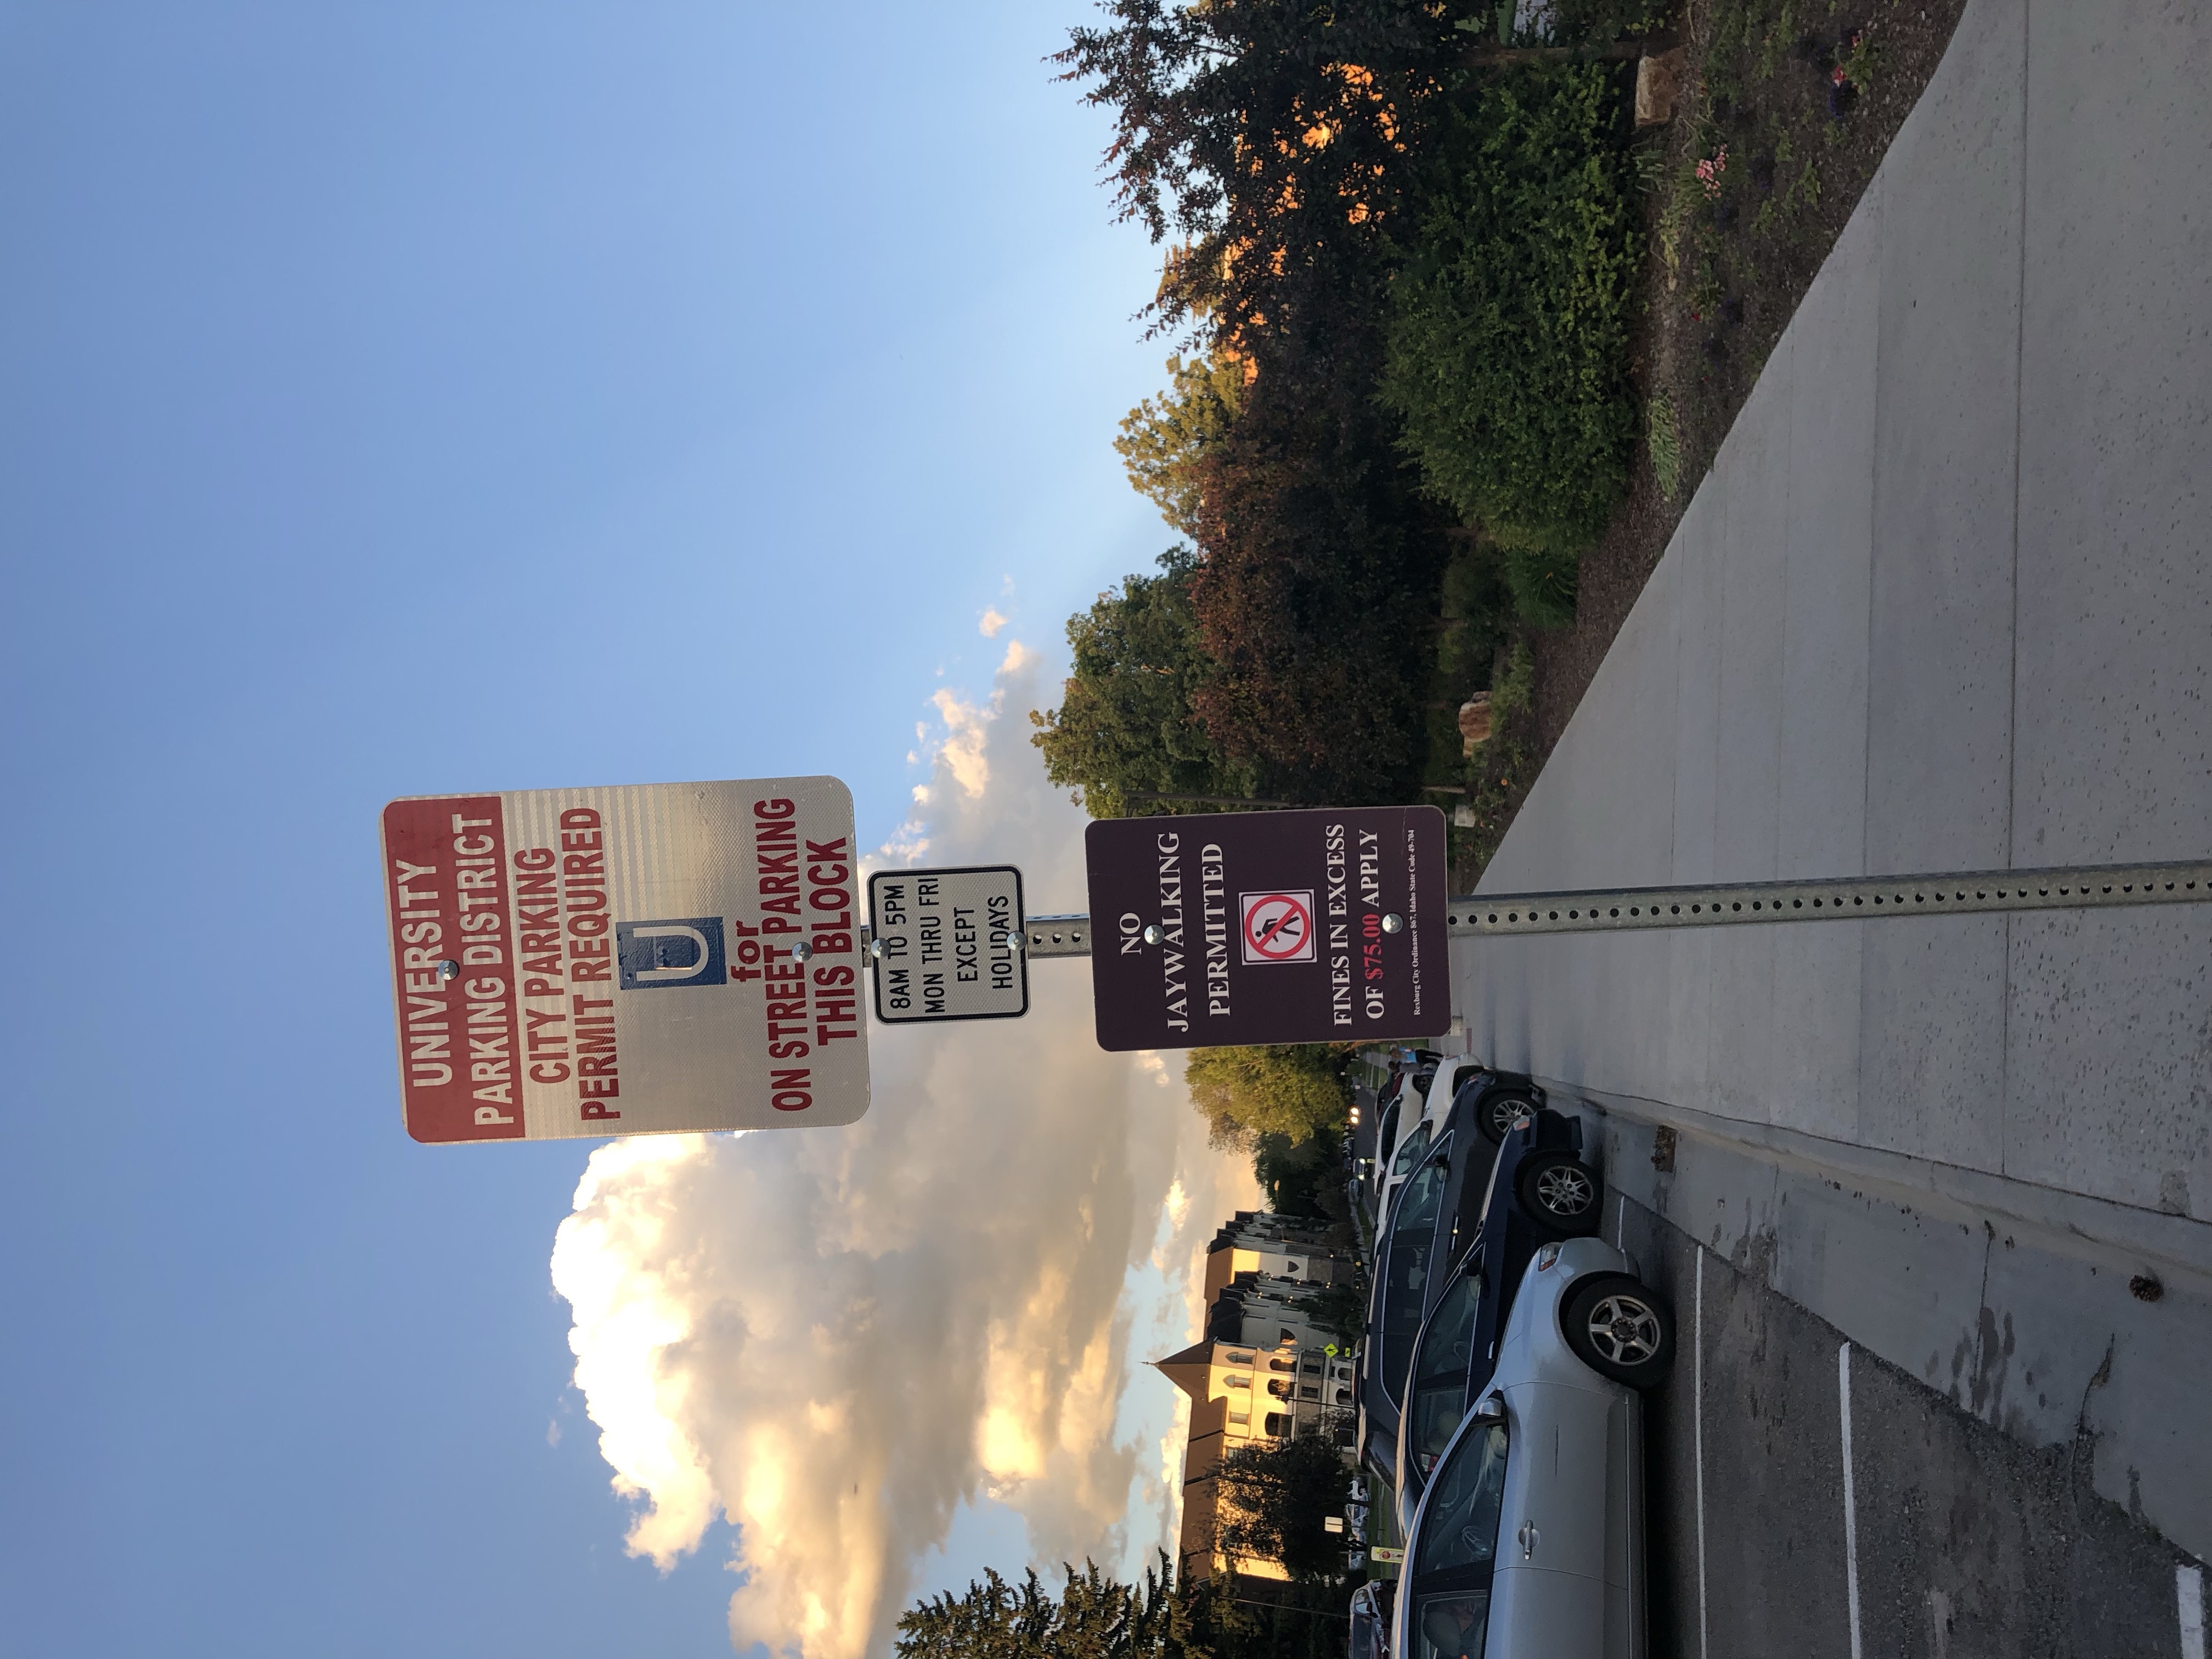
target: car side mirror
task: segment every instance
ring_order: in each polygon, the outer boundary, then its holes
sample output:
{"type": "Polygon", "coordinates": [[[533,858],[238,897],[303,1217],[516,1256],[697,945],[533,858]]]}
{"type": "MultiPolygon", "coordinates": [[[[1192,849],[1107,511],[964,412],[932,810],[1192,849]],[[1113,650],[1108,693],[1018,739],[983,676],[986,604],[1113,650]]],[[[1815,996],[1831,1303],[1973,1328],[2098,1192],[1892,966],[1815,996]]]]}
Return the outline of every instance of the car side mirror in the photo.
{"type": "Polygon", "coordinates": [[[1477,1405],[1471,1414],[1476,1420],[1489,1423],[1502,1422],[1505,1416],[1505,1404],[1502,1392],[1492,1391],[1483,1398],[1477,1405]]]}

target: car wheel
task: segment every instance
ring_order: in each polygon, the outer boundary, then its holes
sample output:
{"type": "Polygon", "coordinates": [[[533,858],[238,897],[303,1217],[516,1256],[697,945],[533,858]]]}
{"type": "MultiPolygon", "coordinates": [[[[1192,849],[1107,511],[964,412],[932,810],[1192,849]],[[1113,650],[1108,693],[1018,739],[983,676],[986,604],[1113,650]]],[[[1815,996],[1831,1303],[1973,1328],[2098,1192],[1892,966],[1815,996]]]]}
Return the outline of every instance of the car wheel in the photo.
{"type": "Polygon", "coordinates": [[[1536,1152],[1523,1159],[1516,1178],[1516,1195],[1523,1211],[1554,1233],[1566,1237],[1595,1233],[1601,1217],[1602,1184],[1598,1174],[1566,1152],[1536,1152]]]}
{"type": "Polygon", "coordinates": [[[1493,1146],[1501,1144],[1516,1122],[1525,1116],[1533,1116],[1538,1109],[1535,1102],[1524,1095],[1504,1091],[1495,1091],[1485,1097],[1476,1109],[1477,1127],[1485,1138],[1493,1146]]]}
{"type": "Polygon", "coordinates": [[[1577,1357],[1600,1374],[1632,1387],[1646,1389],[1662,1381],[1671,1365],[1674,1339],[1673,1316],[1640,1282],[1624,1275],[1601,1274],[1587,1280],[1571,1293],[1561,1314],[1563,1335],[1577,1357]]]}

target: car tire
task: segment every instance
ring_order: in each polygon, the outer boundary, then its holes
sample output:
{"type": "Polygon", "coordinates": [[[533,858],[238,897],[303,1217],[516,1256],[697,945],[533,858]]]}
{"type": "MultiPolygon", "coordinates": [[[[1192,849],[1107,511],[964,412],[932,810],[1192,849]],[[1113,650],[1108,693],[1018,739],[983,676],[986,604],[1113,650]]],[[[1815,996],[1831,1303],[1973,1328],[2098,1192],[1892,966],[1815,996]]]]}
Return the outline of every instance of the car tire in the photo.
{"type": "Polygon", "coordinates": [[[1674,1349],[1674,1322],[1670,1310],[1641,1282],[1627,1275],[1606,1273],[1591,1276],[1573,1288],[1560,1313],[1562,1333],[1570,1348],[1591,1369],[1616,1382],[1643,1390],[1660,1383],[1670,1370],[1674,1349]]]}
{"type": "Polygon", "coordinates": [[[1493,1090],[1479,1100],[1475,1112],[1477,1128],[1492,1146],[1501,1145],[1515,1122],[1523,1116],[1533,1116],[1538,1109],[1537,1103],[1527,1095],[1510,1090],[1493,1090]]]}
{"type": "Polygon", "coordinates": [[[1552,1234],[1564,1238],[1596,1233],[1601,1219],[1603,1186],[1598,1173],[1582,1163],[1571,1152],[1555,1151],[1534,1152],[1522,1160],[1516,1177],[1515,1194],[1522,1210],[1552,1234]]]}

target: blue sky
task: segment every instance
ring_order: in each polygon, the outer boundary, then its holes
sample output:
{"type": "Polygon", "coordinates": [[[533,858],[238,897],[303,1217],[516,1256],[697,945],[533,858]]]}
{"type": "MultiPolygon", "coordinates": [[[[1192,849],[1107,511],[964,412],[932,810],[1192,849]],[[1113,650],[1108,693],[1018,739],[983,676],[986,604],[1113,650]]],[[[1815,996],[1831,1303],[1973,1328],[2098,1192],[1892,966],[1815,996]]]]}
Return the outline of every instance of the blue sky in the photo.
{"type": "MultiPolygon", "coordinates": [[[[0,1649],[27,1654],[726,1653],[726,1550],[702,1547],[665,1576],[622,1548],[627,1518],[568,1379],[569,1307],[548,1285],[548,1255],[590,1148],[564,1145],[430,1152],[400,1132],[378,895],[376,810],[395,793],[834,771],[854,786],[864,845],[893,835],[931,764],[909,759],[939,684],[986,695],[1011,637],[1053,650],[1066,617],[1170,539],[1110,452],[1115,421],[1163,376],[1132,315],[1151,294],[1158,257],[1095,184],[1105,126],[1041,63],[1085,7],[207,3],[0,6],[0,685],[18,946],[5,960],[9,1355],[0,1382],[0,1649]]],[[[990,1509],[959,1523],[942,1569],[1019,1547],[1020,1524],[990,1509]]]]}

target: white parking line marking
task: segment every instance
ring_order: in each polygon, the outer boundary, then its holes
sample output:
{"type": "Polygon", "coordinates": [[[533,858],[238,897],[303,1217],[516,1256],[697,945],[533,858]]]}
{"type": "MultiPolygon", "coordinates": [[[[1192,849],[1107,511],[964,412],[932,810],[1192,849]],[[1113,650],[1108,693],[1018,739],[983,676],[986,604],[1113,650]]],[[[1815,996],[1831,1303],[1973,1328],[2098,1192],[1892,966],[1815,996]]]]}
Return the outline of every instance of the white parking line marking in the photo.
{"type": "Polygon", "coordinates": [[[1852,1449],[1852,1415],[1850,1372],[1850,1346],[1847,1341],[1839,1348],[1838,1364],[1844,1532],[1846,1552],[1850,1652],[1853,1659],[1862,1659],[1862,1630],[1855,1508],[1855,1488],[1852,1449]]]}
{"type": "Polygon", "coordinates": [[[1698,1575],[1699,1659],[1707,1659],[1706,1528],[1705,1524],[1704,1464],[1702,1448],[1703,1395],[1703,1266],[1705,1252],[1701,1244],[1697,1252],[1693,1301],[1693,1449],[1698,1575]]]}
{"type": "Polygon", "coordinates": [[[2176,1567],[2179,1631],[2182,1659],[2206,1659],[2203,1571],[2196,1565],[2183,1565],[2176,1567]]]}

